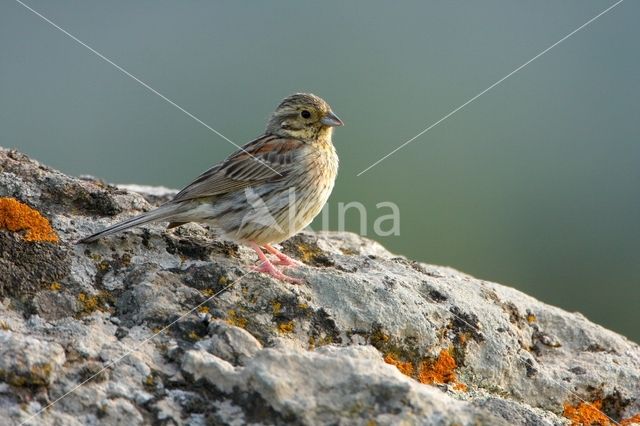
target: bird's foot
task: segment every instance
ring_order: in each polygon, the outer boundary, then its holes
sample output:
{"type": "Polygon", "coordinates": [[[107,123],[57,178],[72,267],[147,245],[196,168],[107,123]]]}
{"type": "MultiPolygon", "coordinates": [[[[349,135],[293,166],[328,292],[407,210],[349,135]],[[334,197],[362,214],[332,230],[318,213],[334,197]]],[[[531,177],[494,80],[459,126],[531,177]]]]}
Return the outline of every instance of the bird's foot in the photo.
{"type": "Polygon", "coordinates": [[[259,265],[254,266],[254,271],[264,273],[273,277],[277,279],[295,284],[303,284],[304,280],[292,277],[289,276],[278,270],[269,260],[265,261],[261,261],[259,265]]]}
{"type": "MultiPolygon", "coordinates": [[[[275,278],[283,281],[292,283],[297,284],[302,284],[304,280],[296,278],[291,277],[283,273],[276,268],[273,264],[265,255],[257,244],[253,243],[252,242],[251,246],[257,254],[260,261],[260,264],[254,267],[255,271],[264,273],[269,275],[275,278]]],[[[271,248],[272,249],[279,253],[278,251],[267,245],[269,252],[271,248]]],[[[281,255],[286,257],[291,260],[294,260],[289,258],[284,254],[280,253],[281,255]]]]}
{"type": "Polygon", "coordinates": [[[275,264],[286,267],[296,267],[303,266],[303,263],[290,257],[273,247],[269,244],[265,244],[264,247],[268,252],[276,256],[278,260],[275,264]]]}

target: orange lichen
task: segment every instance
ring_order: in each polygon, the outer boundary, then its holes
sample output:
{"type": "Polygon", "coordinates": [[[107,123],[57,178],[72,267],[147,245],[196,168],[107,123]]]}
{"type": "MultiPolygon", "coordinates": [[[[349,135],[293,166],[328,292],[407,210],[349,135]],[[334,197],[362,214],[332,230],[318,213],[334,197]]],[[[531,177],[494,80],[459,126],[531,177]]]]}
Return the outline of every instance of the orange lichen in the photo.
{"type": "Polygon", "coordinates": [[[232,325],[237,327],[244,328],[246,327],[248,322],[246,318],[239,314],[234,310],[229,310],[227,313],[227,317],[226,322],[232,325]]]}
{"type": "Polygon", "coordinates": [[[537,320],[536,316],[532,313],[528,313],[526,317],[527,322],[530,324],[535,323],[537,320]]]}
{"type": "Polygon", "coordinates": [[[98,293],[91,295],[82,292],[78,294],[77,299],[80,308],[79,313],[81,315],[85,315],[90,314],[97,310],[102,311],[108,311],[108,305],[113,304],[113,296],[105,291],[99,291],[98,293]]]}
{"type": "Polygon", "coordinates": [[[452,355],[446,350],[442,349],[437,359],[433,361],[429,360],[422,361],[419,365],[418,370],[418,379],[421,383],[428,384],[440,383],[443,384],[453,384],[455,389],[466,390],[466,385],[459,383],[455,370],[457,366],[456,362],[452,355]]]}
{"type": "Polygon", "coordinates": [[[210,311],[209,307],[205,306],[199,306],[201,307],[197,308],[197,311],[202,314],[208,314],[210,311]]]}
{"type": "Polygon", "coordinates": [[[210,297],[214,295],[215,293],[214,289],[208,288],[201,291],[202,295],[206,297],[210,297]]]}
{"type": "Polygon", "coordinates": [[[82,311],[85,313],[90,313],[98,309],[99,303],[97,295],[88,295],[82,292],[78,296],[78,300],[82,306],[82,311]]]}
{"type": "Polygon", "coordinates": [[[53,282],[50,286],[50,290],[53,291],[58,291],[62,288],[61,284],[57,282],[53,282]]]}
{"type": "Polygon", "coordinates": [[[455,370],[457,366],[454,358],[447,350],[443,349],[435,360],[423,360],[415,365],[412,362],[399,360],[395,355],[390,353],[384,356],[384,362],[393,365],[402,373],[419,381],[424,384],[451,384],[454,390],[467,391],[467,386],[463,383],[459,382],[455,370]]]}
{"type": "Polygon", "coordinates": [[[286,334],[293,332],[295,328],[294,322],[293,321],[289,321],[287,322],[283,322],[278,324],[278,329],[281,333],[286,334]]]}
{"type": "Polygon", "coordinates": [[[602,410],[602,400],[597,400],[591,403],[582,402],[574,406],[566,403],[564,406],[563,416],[567,418],[571,421],[572,426],[590,426],[594,425],[603,426],[608,426],[612,424],[610,418],[606,416],[602,410]]]}
{"type": "Polygon", "coordinates": [[[458,390],[463,392],[467,392],[468,391],[468,387],[466,384],[462,383],[457,383],[453,385],[454,390],[458,390]]]}
{"type": "Polygon", "coordinates": [[[596,400],[591,403],[585,402],[581,402],[576,405],[572,405],[567,402],[564,406],[563,416],[570,420],[572,426],[611,426],[615,425],[624,426],[631,426],[636,424],[640,424],[640,413],[636,414],[633,416],[616,422],[604,413],[601,400],[596,400]]]}
{"type": "Polygon", "coordinates": [[[52,228],[48,220],[37,211],[13,198],[0,198],[0,227],[8,230],[12,232],[26,231],[23,239],[27,241],[35,241],[58,242],[58,237],[52,228]]]}
{"type": "Polygon", "coordinates": [[[385,362],[394,366],[403,374],[408,375],[406,376],[412,377],[414,372],[413,366],[411,362],[407,362],[401,361],[396,358],[391,354],[387,354],[384,358],[385,362]]]}

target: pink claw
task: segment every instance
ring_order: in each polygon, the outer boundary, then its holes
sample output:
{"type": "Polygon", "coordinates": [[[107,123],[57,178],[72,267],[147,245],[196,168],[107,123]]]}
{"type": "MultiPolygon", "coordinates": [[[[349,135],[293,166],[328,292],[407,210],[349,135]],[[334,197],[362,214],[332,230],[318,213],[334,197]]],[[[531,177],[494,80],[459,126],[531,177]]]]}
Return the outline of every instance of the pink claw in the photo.
{"type": "Polygon", "coordinates": [[[271,244],[265,244],[264,247],[267,251],[276,256],[278,260],[277,264],[283,266],[288,267],[301,266],[305,265],[303,263],[291,258],[270,245],[271,244]]]}
{"type": "Polygon", "coordinates": [[[265,273],[277,279],[288,282],[296,284],[300,284],[304,282],[304,280],[296,278],[291,277],[286,275],[277,269],[265,255],[257,244],[253,243],[252,242],[251,246],[257,254],[260,261],[260,264],[253,268],[255,271],[265,273]]]}

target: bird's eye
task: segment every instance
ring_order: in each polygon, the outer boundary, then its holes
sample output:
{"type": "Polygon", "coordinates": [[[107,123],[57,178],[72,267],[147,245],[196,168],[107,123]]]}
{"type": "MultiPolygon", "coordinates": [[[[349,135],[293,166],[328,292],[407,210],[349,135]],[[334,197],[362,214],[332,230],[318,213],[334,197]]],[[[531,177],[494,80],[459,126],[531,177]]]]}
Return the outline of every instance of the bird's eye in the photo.
{"type": "Polygon", "coordinates": [[[301,113],[301,116],[306,119],[310,118],[311,117],[311,113],[307,110],[303,110],[301,113]]]}

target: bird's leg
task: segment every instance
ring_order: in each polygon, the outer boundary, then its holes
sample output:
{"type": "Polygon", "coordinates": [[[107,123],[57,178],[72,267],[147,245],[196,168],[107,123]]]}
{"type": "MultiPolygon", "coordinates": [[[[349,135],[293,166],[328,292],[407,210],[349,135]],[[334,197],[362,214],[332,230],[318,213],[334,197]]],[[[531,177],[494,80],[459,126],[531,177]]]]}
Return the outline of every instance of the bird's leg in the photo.
{"type": "Polygon", "coordinates": [[[291,258],[278,250],[269,244],[265,244],[264,247],[268,252],[274,255],[278,258],[278,265],[290,267],[295,266],[302,266],[303,263],[291,258]]]}
{"type": "Polygon", "coordinates": [[[303,280],[287,276],[276,268],[271,262],[265,255],[257,244],[251,242],[250,246],[257,254],[261,265],[255,267],[255,271],[265,273],[275,278],[280,280],[285,281],[292,283],[299,284],[304,282],[303,280]]]}

